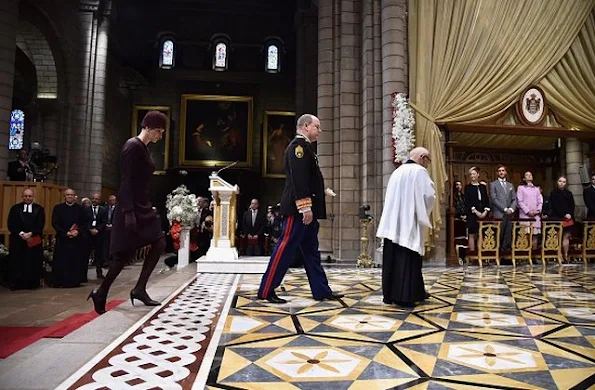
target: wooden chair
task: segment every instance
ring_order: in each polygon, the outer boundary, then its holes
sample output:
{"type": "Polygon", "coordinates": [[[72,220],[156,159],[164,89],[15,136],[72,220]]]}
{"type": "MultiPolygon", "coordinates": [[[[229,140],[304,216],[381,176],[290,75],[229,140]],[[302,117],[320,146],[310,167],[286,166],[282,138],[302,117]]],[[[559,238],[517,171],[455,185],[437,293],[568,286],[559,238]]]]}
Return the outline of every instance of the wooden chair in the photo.
{"type": "Polygon", "coordinates": [[[562,221],[556,221],[544,219],[542,222],[542,238],[541,257],[543,265],[545,268],[548,259],[554,259],[558,261],[559,265],[562,265],[562,251],[563,229],[562,221]]]}
{"type": "Polygon", "coordinates": [[[498,268],[500,265],[500,221],[487,221],[479,221],[479,225],[477,249],[477,257],[480,268],[483,266],[483,261],[486,260],[489,265],[489,260],[495,259],[498,268]]]}
{"type": "Polygon", "coordinates": [[[516,267],[516,260],[527,260],[532,266],[533,235],[534,219],[517,219],[512,221],[512,242],[510,256],[513,266],[516,267]]]}
{"type": "Polygon", "coordinates": [[[583,222],[582,252],[582,259],[586,265],[588,263],[588,259],[595,258],[595,220],[585,219],[583,222]]]}

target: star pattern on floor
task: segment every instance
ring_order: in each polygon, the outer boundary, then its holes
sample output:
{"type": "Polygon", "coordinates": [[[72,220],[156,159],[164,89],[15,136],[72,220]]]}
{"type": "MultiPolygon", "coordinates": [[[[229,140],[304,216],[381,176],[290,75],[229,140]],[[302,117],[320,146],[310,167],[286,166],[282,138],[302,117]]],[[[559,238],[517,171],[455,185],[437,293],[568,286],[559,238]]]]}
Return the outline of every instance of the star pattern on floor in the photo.
{"type": "Polygon", "coordinates": [[[319,389],[325,387],[336,389],[460,389],[483,388],[508,389],[584,389],[595,385],[595,271],[582,266],[539,268],[524,267],[479,268],[424,268],[424,280],[431,297],[416,307],[407,309],[382,303],[381,272],[377,269],[362,270],[340,269],[326,271],[332,289],[346,294],[340,301],[313,301],[304,270],[291,270],[278,294],[289,301],[283,305],[274,305],[256,298],[260,275],[243,275],[229,313],[207,384],[207,389],[319,389]]]}

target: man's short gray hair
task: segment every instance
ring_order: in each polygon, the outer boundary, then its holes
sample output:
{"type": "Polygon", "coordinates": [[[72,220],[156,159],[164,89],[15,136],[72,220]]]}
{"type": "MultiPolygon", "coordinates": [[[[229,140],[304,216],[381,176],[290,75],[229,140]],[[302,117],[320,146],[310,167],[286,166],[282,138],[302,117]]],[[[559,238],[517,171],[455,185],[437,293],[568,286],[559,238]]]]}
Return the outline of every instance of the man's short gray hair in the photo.
{"type": "Polygon", "coordinates": [[[303,114],[298,118],[296,126],[296,130],[297,130],[301,129],[304,125],[308,125],[313,122],[313,120],[315,116],[311,114],[303,114]]]}

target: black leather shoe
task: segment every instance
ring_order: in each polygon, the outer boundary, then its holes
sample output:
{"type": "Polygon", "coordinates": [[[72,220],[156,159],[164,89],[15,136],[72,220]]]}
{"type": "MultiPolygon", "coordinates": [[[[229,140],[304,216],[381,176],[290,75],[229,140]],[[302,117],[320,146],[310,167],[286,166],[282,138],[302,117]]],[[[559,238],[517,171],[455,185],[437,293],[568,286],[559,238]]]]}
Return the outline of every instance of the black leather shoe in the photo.
{"type": "Polygon", "coordinates": [[[316,299],[316,298],[314,299],[318,301],[329,300],[336,300],[340,299],[344,297],[344,294],[334,293],[336,292],[331,292],[330,294],[325,297],[320,298],[316,299]]]}
{"type": "Polygon", "coordinates": [[[427,290],[424,295],[424,299],[429,299],[431,296],[429,292],[428,294],[427,290]]]}
{"type": "Polygon", "coordinates": [[[92,299],[94,305],[94,309],[97,314],[101,315],[105,313],[106,311],[106,301],[107,297],[106,296],[102,296],[98,294],[97,290],[92,290],[87,299],[87,300],[92,299]]]}
{"type": "Polygon", "coordinates": [[[267,298],[265,298],[268,302],[276,304],[283,304],[287,303],[287,300],[283,299],[278,297],[274,291],[272,292],[271,292],[267,298]]]}
{"type": "Polygon", "coordinates": [[[161,303],[150,298],[147,293],[146,291],[137,292],[136,290],[132,290],[130,293],[130,297],[133,307],[134,305],[134,300],[136,299],[141,301],[144,305],[149,306],[157,306],[161,305],[161,303]]]}

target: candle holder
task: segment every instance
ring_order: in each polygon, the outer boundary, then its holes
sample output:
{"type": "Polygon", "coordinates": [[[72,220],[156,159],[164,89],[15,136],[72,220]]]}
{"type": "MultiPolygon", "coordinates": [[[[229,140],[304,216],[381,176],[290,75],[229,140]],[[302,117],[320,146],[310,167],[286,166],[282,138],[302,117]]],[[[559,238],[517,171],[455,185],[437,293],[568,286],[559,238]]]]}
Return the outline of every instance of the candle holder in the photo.
{"type": "Polygon", "coordinates": [[[368,216],[364,219],[360,219],[360,224],[362,228],[361,245],[361,251],[357,259],[357,268],[371,268],[373,265],[373,259],[368,253],[368,248],[369,244],[368,233],[369,227],[372,221],[372,216],[368,216]]]}

